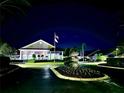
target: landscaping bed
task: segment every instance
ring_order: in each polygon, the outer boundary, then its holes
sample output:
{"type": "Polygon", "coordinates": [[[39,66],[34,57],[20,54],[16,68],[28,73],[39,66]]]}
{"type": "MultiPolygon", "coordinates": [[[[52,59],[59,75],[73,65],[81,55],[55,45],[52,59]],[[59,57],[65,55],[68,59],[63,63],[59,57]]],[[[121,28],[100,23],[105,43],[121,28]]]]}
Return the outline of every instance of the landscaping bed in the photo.
{"type": "Polygon", "coordinates": [[[67,73],[65,73],[60,70],[57,70],[61,67],[53,67],[49,69],[53,70],[52,71],[58,78],[67,80],[76,81],[99,81],[109,79],[109,76],[105,74],[102,74],[102,75],[98,77],[99,76],[95,77],[97,76],[94,77],[90,76],[89,78],[86,73],[84,76],[82,72],[82,75],[76,74],[78,75],[72,74],[74,75],[67,75],[67,73]]]}
{"type": "Polygon", "coordinates": [[[73,77],[80,78],[95,78],[102,77],[105,75],[99,71],[98,71],[94,69],[82,67],[79,67],[75,69],[76,68],[72,68],[65,66],[60,66],[62,67],[58,67],[54,69],[56,70],[61,74],[65,76],[73,77]]]}

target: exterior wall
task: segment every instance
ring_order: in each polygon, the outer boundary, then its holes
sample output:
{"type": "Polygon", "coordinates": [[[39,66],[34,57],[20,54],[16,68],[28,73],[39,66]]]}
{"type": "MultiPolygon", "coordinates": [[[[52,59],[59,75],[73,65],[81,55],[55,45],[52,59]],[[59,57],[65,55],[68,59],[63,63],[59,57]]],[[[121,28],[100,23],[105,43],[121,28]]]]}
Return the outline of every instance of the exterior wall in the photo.
{"type": "Polygon", "coordinates": [[[24,50],[20,50],[20,59],[23,60],[33,59],[32,55],[35,54],[36,56],[36,60],[46,59],[47,58],[48,60],[47,56],[48,58],[48,54],[50,50],[32,50],[28,49],[26,50],[25,48],[24,50]],[[40,55],[40,57],[37,56],[40,55]],[[42,57],[42,55],[43,55],[43,56],[42,57]]]}
{"type": "Polygon", "coordinates": [[[55,59],[62,60],[63,60],[63,51],[56,51],[56,53],[52,52],[49,50],[36,50],[24,49],[20,49],[20,60],[28,60],[33,59],[32,55],[35,54],[36,56],[36,60],[53,60],[55,56],[55,59]],[[40,57],[37,56],[40,55],[40,57]],[[42,57],[42,55],[43,55],[43,56],[42,57]]]}
{"type": "Polygon", "coordinates": [[[63,51],[56,51],[56,53],[52,52],[51,53],[51,57],[50,55],[52,61],[53,59],[54,61],[54,57],[56,60],[63,60],[63,51]]]}

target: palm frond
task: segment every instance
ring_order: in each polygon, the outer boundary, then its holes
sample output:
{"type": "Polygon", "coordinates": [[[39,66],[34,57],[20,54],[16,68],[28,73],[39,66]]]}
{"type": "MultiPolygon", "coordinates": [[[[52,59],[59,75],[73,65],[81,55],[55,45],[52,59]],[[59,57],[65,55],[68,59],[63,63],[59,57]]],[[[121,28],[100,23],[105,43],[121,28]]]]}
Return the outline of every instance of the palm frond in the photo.
{"type": "Polygon", "coordinates": [[[24,3],[25,4],[29,6],[31,6],[31,4],[26,0],[22,0],[24,3]]]}
{"type": "Polygon", "coordinates": [[[0,1],[0,6],[8,2],[9,1],[11,0],[5,0],[1,2],[0,1]]]}

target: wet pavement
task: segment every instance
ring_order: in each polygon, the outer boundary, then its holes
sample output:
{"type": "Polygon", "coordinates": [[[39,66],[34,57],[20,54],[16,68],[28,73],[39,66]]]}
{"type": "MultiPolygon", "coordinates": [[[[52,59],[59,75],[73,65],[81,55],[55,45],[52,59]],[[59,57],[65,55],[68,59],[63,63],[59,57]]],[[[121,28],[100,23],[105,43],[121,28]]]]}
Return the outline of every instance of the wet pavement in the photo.
{"type": "Polygon", "coordinates": [[[73,81],[63,80],[58,78],[51,72],[49,68],[21,68],[21,69],[15,72],[1,78],[0,79],[0,93],[124,93],[124,87],[119,85],[114,82],[110,82],[110,80],[95,82],[81,82],[73,81]]]}

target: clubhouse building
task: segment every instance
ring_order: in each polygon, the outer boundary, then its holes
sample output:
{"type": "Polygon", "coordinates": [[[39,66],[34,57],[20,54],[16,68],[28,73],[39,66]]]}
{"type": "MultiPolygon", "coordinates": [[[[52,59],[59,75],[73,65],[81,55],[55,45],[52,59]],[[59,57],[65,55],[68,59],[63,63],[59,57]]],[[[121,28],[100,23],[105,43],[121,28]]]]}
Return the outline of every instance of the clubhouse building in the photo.
{"type": "Polygon", "coordinates": [[[54,56],[56,60],[63,60],[63,51],[54,51],[56,52],[50,50],[54,48],[54,46],[45,41],[41,39],[39,40],[25,46],[20,48],[19,51],[20,49],[20,58],[18,59],[23,60],[28,60],[33,59],[34,54],[36,58],[36,60],[54,60],[54,56]]]}

